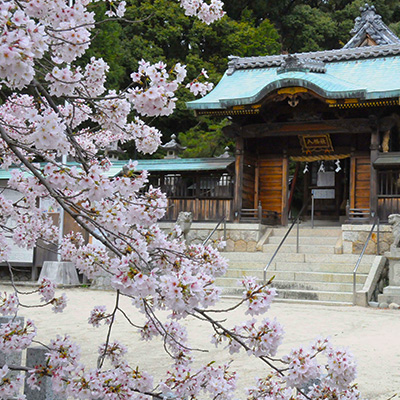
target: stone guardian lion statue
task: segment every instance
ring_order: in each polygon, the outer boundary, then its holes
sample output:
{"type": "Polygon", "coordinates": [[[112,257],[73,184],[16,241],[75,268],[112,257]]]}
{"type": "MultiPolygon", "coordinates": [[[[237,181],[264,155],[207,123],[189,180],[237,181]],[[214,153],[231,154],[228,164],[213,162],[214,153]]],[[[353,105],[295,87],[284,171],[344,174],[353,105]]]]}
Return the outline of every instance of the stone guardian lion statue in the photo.
{"type": "Polygon", "coordinates": [[[393,243],[390,248],[391,252],[400,250],[400,245],[399,247],[400,241],[400,214],[392,214],[388,216],[388,221],[392,226],[393,243]]]}
{"type": "Polygon", "coordinates": [[[192,213],[190,212],[180,212],[177,219],[176,223],[180,228],[184,237],[186,242],[188,243],[188,235],[193,220],[192,213]]]}

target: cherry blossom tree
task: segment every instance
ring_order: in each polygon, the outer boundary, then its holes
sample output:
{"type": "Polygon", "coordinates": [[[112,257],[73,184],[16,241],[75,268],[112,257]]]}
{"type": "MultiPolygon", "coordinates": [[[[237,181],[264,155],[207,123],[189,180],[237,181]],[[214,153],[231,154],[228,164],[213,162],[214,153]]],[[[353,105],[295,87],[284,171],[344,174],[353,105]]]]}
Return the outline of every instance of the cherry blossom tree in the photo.
{"type": "MultiPolygon", "coordinates": [[[[25,372],[30,386],[36,389],[43,375],[50,377],[55,391],[75,399],[143,399],[160,398],[195,399],[234,399],[238,373],[227,365],[209,364],[194,367],[194,351],[181,320],[190,315],[208,321],[213,332],[212,341],[216,346],[225,346],[230,353],[244,351],[265,363],[266,370],[247,394],[248,399],[358,399],[360,395],[353,383],[355,376],[355,361],[347,350],[334,348],[327,339],[318,339],[308,347],[298,347],[280,359],[274,359],[283,337],[283,330],[278,321],[265,316],[276,294],[275,289],[252,278],[242,279],[243,297],[236,307],[244,305],[251,319],[231,328],[214,317],[220,292],[213,282],[226,271],[227,263],[215,247],[185,243],[178,227],[170,234],[162,231],[156,222],[165,214],[166,198],[159,188],[149,186],[147,173],[137,171],[135,161],[130,161],[119,176],[112,178],[106,176],[111,164],[103,152],[111,143],[133,141],[138,151],[151,154],[159,146],[161,133],[146,123],[147,119],[172,114],[176,102],[175,91],[183,84],[195,93],[205,94],[213,86],[203,81],[208,74],[203,70],[194,82],[185,83],[186,70],[184,65],[151,64],[143,60],[132,73],[130,86],[118,92],[106,90],[106,78],[109,67],[103,60],[93,58],[83,68],[78,61],[89,47],[93,30],[98,27],[90,7],[98,0],[76,0],[71,4],[64,0],[5,0],[0,3],[0,72],[2,99],[0,107],[0,163],[2,170],[14,166],[7,188],[21,194],[15,202],[0,193],[0,262],[8,262],[10,249],[7,239],[11,238],[21,248],[32,249],[39,240],[58,244],[58,251],[64,260],[71,260],[80,272],[92,280],[106,272],[115,291],[115,308],[111,310],[96,305],[88,317],[89,325],[108,325],[108,334],[100,345],[97,366],[85,365],[81,362],[79,348],[68,336],[58,336],[46,344],[47,363],[28,370],[22,366],[6,365],[0,369],[0,399],[25,397],[19,393],[25,372]],[[128,363],[125,358],[127,347],[111,338],[116,318],[124,318],[138,330],[144,342],[160,336],[172,361],[162,380],[156,381],[150,373],[128,363]],[[58,242],[59,231],[38,200],[52,202],[73,218],[80,227],[96,239],[96,244],[86,243],[80,233],[70,232],[58,242]],[[120,297],[126,297],[147,320],[140,326],[119,305],[120,297]],[[159,311],[170,313],[166,321],[159,317],[159,311]],[[67,156],[74,161],[73,165],[65,162],[67,156]],[[11,369],[22,373],[10,375],[11,369]]],[[[34,321],[10,318],[9,322],[0,326],[0,351],[7,352],[25,349],[35,342],[36,330],[34,321]]],[[[220,0],[179,0],[184,12],[208,24],[224,16],[220,0]]],[[[52,307],[53,312],[62,312],[67,304],[66,296],[55,297],[55,284],[44,278],[35,291],[39,296],[39,305],[52,307]]],[[[15,317],[23,304],[23,294],[14,286],[15,291],[0,296],[0,314],[15,317]]],[[[126,3],[108,2],[108,18],[123,18],[126,3]]]]}

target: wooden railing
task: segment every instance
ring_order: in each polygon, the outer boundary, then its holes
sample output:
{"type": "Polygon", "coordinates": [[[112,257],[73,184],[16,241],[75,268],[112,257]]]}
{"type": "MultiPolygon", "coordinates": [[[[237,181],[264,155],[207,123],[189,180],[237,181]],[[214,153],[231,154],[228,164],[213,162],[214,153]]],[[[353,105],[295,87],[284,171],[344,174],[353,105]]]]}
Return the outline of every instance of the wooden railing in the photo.
{"type": "Polygon", "coordinates": [[[371,219],[371,212],[369,208],[350,208],[349,204],[347,204],[346,209],[346,213],[347,221],[351,223],[362,223],[369,222],[371,219]]]}
{"type": "Polygon", "coordinates": [[[271,225],[279,224],[280,220],[280,216],[277,212],[268,210],[263,210],[260,204],[259,207],[255,209],[241,209],[240,214],[240,222],[259,222],[271,225]]]}
{"type": "Polygon", "coordinates": [[[396,214],[400,213],[400,170],[382,170],[378,172],[378,215],[381,221],[387,221],[388,215],[392,214],[396,214]]]}
{"type": "Polygon", "coordinates": [[[222,218],[225,217],[227,221],[233,221],[233,199],[214,199],[172,198],[168,198],[168,207],[165,216],[161,219],[164,221],[176,221],[180,211],[192,212],[193,221],[218,221],[222,218]]]}

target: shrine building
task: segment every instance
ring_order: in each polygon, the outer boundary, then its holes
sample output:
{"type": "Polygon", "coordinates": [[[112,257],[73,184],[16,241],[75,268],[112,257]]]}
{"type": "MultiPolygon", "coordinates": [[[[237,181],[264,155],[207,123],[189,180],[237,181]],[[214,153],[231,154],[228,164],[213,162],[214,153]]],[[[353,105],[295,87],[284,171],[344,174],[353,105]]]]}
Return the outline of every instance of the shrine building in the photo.
{"type": "Polygon", "coordinates": [[[303,205],[310,202],[305,215],[310,216],[311,204],[309,199],[313,196],[313,212],[315,218],[342,221],[369,221],[377,215],[384,222],[390,213],[400,213],[400,39],[385,25],[373,6],[365,5],[355,23],[352,39],[341,49],[293,54],[240,58],[231,56],[227,70],[218,85],[207,96],[187,104],[196,114],[229,117],[232,122],[223,132],[236,142],[234,166],[232,204],[225,212],[228,219],[238,221],[245,215],[244,211],[261,209],[278,216],[279,223],[285,225],[292,209],[294,195],[301,199],[303,205]]]}

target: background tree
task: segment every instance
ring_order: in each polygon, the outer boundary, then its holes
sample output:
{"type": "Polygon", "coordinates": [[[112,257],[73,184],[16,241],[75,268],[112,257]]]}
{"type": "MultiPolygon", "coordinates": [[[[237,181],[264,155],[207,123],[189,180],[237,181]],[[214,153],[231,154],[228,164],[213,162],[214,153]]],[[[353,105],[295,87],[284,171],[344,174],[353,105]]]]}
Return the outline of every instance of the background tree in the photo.
{"type": "MultiPolygon", "coordinates": [[[[227,16],[213,24],[206,25],[183,14],[177,2],[165,0],[128,0],[125,18],[136,23],[124,23],[122,27],[114,22],[104,23],[106,30],[99,30],[93,41],[93,45],[85,59],[86,62],[91,56],[100,54],[114,68],[110,79],[110,88],[123,88],[130,82],[130,71],[137,69],[138,62],[143,58],[151,62],[166,61],[187,65],[188,79],[195,79],[203,68],[207,70],[211,81],[217,83],[226,69],[229,55],[248,56],[275,54],[280,52],[279,36],[276,30],[267,19],[256,25],[253,17],[245,13],[237,21],[227,16]]],[[[187,110],[185,103],[195,98],[187,89],[183,88],[178,91],[179,98],[176,111],[173,115],[157,119],[153,124],[163,132],[163,142],[167,142],[172,134],[176,134],[188,149],[183,156],[206,157],[221,154],[228,143],[221,133],[220,119],[208,118],[196,118],[192,111],[187,110]],[[217,147],[211,146],[209,150],[203,145],[202,138],[212,135],[217,147]]],[[[126,156],[140,156],[132,145],[126,145],[127,152],[126,156]]],[[[100,16],[105,5],[93,4],[100,16]]],[[[152,157],[160,157],[163,153],[162,149],[152,157]]]]}
{"type": "MultiPolygon", "coordinates": [[[[365,5],[365,0],[285,0],[277,2],[270,0],[265,1],[255,0],[239,0],[226,5],[227,14],[235,20],[250,12],[257,24],[266,19],[270,20],[280,34],[282,51],[291,53],[307,51],[328,50],[342,47],[351,37],[350,32],[354,25],[354,19],[360,15],[360,7],[365,5]]],[[[369,4],[374,5],[386,24],[399,34],[398,24],[400,17],[400,6],[398,2],[393,0],[370,0],[369,4]]]]}

